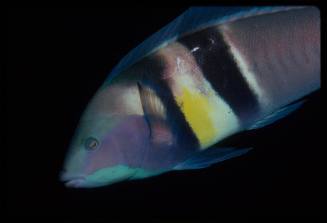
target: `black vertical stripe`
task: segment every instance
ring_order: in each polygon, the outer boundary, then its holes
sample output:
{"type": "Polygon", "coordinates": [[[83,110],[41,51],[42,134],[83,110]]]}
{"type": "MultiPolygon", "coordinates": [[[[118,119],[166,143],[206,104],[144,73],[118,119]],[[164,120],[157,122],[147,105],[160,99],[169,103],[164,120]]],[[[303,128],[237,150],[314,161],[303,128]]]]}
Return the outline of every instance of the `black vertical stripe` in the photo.
{"type": "Polygon", "coordinates": [[[197,138],[193,131],[187,122],[182,112],[176,102],[169,86],[167,82],[162,77],[165,71],[165,67],[164,60],[159,56],[152,55],[144,58],[132,67],[134,73],[142,75],[141,82],[140,84],[146,85],[148,87],[152,88],[160,99],[165,107],[167,112],[167,120],[174,135],[177,141],[177,146],[179,150],[186,150],[187,152],[194,151],[199,148],[199,143],[197,138]]]}
{"type": "Polygon", "coordinates": [[[239,116],[241,121],[247,120],[258,112],[259,108],[258,100],[256,96],[252,91],[241,73],[233,57],[230,53],[228,45],[225,43],[221,34],[216,27],[211,27],[180,38],[178,41],[189,49],[192,53],[199,67],[202,71],[204,76],[211,84],[215,90],[230,106],[235,113],[235,114],[239,116]]]}

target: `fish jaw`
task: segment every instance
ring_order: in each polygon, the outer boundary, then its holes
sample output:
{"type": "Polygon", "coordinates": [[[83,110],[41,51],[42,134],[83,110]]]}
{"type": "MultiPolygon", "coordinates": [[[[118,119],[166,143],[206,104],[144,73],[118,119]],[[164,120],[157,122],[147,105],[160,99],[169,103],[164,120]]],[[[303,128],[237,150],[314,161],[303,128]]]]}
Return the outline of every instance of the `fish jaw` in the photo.
{"type": "Polygon", "coordinates": [[[64,173],[61,176],[61,180],[65,182],[65,186],[71,188],[87,188],[100,187],[110,185],[114,183],[116,183],[127,180],[128,179],[135,175],[136,171],[136,170],[127,166],[123,165],[117,165],[117,166],[105,168],[98,170],[91,174],[87,176],[73,175],[70,176],[64,173]]]}

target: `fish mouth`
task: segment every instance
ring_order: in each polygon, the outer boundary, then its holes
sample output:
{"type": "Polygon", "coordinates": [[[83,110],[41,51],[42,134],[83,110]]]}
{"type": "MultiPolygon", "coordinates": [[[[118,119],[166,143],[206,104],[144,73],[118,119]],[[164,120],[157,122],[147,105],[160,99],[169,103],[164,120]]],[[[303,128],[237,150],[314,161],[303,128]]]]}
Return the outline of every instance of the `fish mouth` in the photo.
{"type": "Polygon", "coordinates": [[[62,181],[63,181],[66,187],[77,188],[84,187],[86,183],[86,178],[85,176],[77,175],[70,175],[64,172],[64,173],[61,174],[60,179],[62,181]]]}
{"type": "Polygon", "coordinates": [[[84,187],[86,181],[85,178],[74,178],[76,179],[72,179],[65,182],[65,186],[67,187],[78,188],[84,187]]]}

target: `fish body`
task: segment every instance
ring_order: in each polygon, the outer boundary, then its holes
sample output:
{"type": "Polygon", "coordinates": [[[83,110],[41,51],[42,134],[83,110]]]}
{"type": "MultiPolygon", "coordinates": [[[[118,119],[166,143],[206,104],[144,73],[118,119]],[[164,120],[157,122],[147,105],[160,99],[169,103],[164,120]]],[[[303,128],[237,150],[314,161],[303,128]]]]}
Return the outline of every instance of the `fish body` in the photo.
{"type": "Polygon", "coordinates": [[[167,171],[203,168],[224,160],[246,153],[250,149],[220,148],[215,145],[225,138],[243,131],[264,127],[287,115],[302,105],[302,98],[320,88],[320,11],[314,7],[198,7],[188,10],[167,26],[133,50],[117,65],[91,101],[82,117],[65,163],[65,170],[61,176],[67,186],[78,187],[91,187],[102,186],[128,179],[137,179],[160,174],[167,171]]]}

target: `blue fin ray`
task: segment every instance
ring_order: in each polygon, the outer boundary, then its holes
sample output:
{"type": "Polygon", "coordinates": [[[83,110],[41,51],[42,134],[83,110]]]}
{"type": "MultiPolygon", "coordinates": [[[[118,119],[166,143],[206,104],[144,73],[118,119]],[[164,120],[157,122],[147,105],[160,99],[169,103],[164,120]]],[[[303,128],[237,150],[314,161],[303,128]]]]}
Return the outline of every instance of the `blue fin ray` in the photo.
{"type": "Polygon", "coordinates": [[[293,103],[289,105],[285,106],[278,110],[270,114],[262,119],[258,121],[253,125],[248,129],[251,130],[261,128],[271,124],[285,117],[291,113],[295,111],[302,106],[305,101],[306,100],[301,100],[301,101],[293,103]]]}
{"type": "Polygon", "coordinates": [[[201,152],[196,153],[196,154],[183,162],[177,165],[172,169],[177,170],[198,169],[209,167],[209,166],[219,162],[243,155],[253,148],[240,148],[242,149],[236,148],[210,148],[206,150],[201,152]]]}
{"type": "Polygon", "coordinates": [[[274,12],[291,9],[296,7],[278,6],[267,6],[265,7],[191,7],[163,28],[148,38],[143,42],[128,53],[114,68],[105,82],[109,81],[118,74],[144,57],[167,44],[175,40],[180,36],[203,28],[242,18],[248,16],[274,12]]]}

